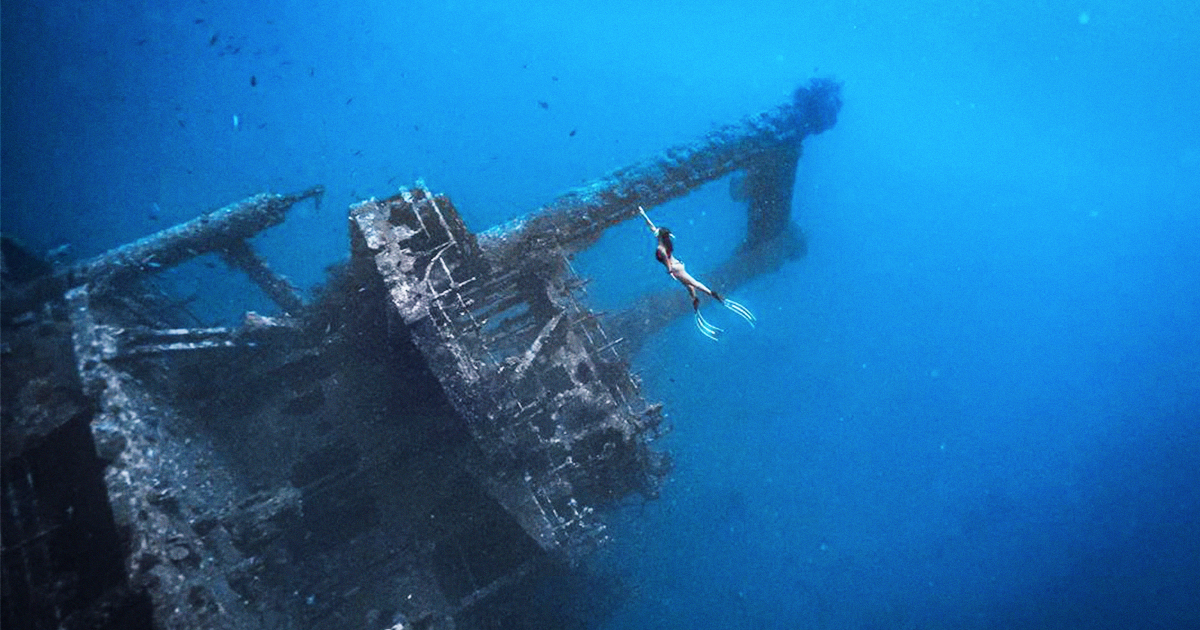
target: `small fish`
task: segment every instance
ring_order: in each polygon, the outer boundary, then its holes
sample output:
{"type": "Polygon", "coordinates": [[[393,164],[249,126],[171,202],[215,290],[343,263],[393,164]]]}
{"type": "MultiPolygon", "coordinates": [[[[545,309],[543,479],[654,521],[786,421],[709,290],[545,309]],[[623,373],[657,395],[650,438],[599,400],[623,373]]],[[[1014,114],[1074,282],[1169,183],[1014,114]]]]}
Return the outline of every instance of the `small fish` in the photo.
{"type": "Polygon", "coordinates": [[[60,260],[66,257],[72,247],[72,243],[65,243],[48,251],[46,255],[50,260],[60,260]]]}
{"type": "Polygon", "coordinates": [[[255,75],[251,75],[250,79],[250,83],[251,87],[253,87],[257,86],[257,80],[255,75]]]}
{"type": "Polygon", "coordinates": [[[543,109],[547,109],[548,111],[549,106],[548,102],[542,100],[538,100],[540,101],[537,101],[539,106],[543,109]]]}
{"type": "Polygon", "coordinates": [[[353,100],[353,97],[351,97],[347,99],[345,103],[347,105],[351,104],[353,100]]]}
{"type": "Polygon", "coordinates": [[[194,19],[194,24],[201,24],[205,22],[204,18],[198,18],[194,19]]]}
{"type": "Polygon", "coordinates": [[[219,33],[214,33],[210,38],[209,43],[209,47],[213,46],[218,42],[219,38],[219,33]]]}
{"type": "Polygon", "coordinates": [[[569,133],[568,135],[571,137],[573,137],[576,135],[577,131],[576,129],[572,129],[569,133]]]}

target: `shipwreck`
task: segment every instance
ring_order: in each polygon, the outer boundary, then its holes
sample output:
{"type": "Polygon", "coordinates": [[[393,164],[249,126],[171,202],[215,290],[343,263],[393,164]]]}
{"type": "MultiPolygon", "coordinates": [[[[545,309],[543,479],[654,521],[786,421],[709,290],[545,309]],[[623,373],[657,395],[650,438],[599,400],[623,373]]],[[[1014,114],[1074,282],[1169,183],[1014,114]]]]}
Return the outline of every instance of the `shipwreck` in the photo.
{"type": "Polygon", "coordinates": [[[610,227],[713,181],[741,172],[751,238],[706,280],[732,288],[806,253],[803,233],[790,219],[794,180],[804,138],[833,127],[841,104],[838,83],[814,79],[789,102],[603,176],[503,225],[475,234],[466,228],[451,200],[418,183],[384,199],[366,200],[349,208],[350,257],[308,301],[249,246],[248,238],[283,221],[292,206],[322,197],[320,186],[291,195],[261,194],[74,265],[51,266],[4,240],[3,353],[3,627],[8,628],[372,628],[417,629],[553,627],[597,603],[577,564],[608,537],[604,516],[633,497],[655,497],[671,465],[654,441],[666,429],[662,404],[648,401],[628,361],[633,349],[689,307],[675,287],[642,297],[620,313],[593,311],[571,260],[610,227]],[[280,309],[276,316],[247,313],[238,327],[189,327],[172,298],[150,289],[156,273],[203,255],[215,255],[252,280],[280,309]]]}

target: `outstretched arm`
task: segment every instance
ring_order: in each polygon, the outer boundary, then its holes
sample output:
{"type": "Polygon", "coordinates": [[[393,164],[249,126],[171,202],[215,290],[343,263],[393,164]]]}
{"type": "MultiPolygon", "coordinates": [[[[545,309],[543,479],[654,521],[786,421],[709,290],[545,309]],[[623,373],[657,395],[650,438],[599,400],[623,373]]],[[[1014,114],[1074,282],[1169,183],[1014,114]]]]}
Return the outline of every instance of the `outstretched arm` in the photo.
{"type": "Polygon", "coordinates": [[[643,208],[639,204],[639,211],[641,215],[645,220],[651,231],[657,236],[658,232],[657,228],[650,219],[643,208]]]}

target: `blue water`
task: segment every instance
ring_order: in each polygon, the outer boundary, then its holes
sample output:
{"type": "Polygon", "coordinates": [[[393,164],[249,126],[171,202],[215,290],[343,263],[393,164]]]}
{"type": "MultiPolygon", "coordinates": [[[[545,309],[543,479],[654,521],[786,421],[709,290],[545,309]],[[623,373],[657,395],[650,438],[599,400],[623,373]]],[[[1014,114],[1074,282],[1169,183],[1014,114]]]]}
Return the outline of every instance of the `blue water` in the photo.
{"type": "MultiPolygon", "coordinates": [[[[42,251],[69,243],[72,258],[87,256],[262,190],[294,191],[322,182],[329,191],[320,210],[306,205],[255,243],[275,267],[309,289],[347,252],[346,205],[421,179],[452,198],[476,231],[520,214],[581,182],[784,100],[807,77],[826,74],[844,82],[844,107],[835,129],[807,140],[796,184],[794,220],[809,236],[809,256],[734,292],[760,319],[753,331],[715,311],[729,337],[714,345],[683,320],[652,339],[635,359],[649,398],[664,401],[675,430],[662,443],[677,465],[659,500],[622,511],[609,529],[613,542],[591,561],[624,593],[603,628],[1197,628],[1200,624],[1200,66],[1200,6],[1193,2],[859,2],[855,3],[557,2],[29,2],[3,4],[2,228],[42,251]]],[[[742,213],[720,184],[653,211],[679,235],[678,253],[701,278],[735,247],[742,213]]],[[[581,257],[595,303],[610,308],[667,283],[644,232],[630,225],[581,257]]],[[[177,290],[201,293],[197,308],[215,320],[269,304],[244,284],[218,285],[200,265],[172,273],[177,290]]]]}

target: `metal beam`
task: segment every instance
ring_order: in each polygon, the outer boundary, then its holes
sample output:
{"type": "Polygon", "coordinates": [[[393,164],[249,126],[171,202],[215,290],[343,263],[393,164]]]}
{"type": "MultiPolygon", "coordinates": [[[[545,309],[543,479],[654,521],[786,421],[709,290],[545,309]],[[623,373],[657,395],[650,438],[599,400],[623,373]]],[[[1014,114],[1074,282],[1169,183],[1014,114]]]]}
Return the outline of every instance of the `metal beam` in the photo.
{"type": "Polygon", "coordinates": [[[557,245],[569,253],[581,251],[597,240],[605,229],[636,216],[639,205],[651,207],[685,195],[704,184],[743,169],[767,196],[751,204],[752,222],[771,232],[757,235],[769,241],[786,225],[795,166],[803,138],[834,126],[840,105],[840,84],[828,79],[815,79],[795,92],[792,102],[732,124],[719,127],[698,140],[672,147],[649,159],[618,170],[563,195],[531,213],[478,234],[478,243],[488,258],[502,268],[516,263],[530,251],[541,251],[548,245],[557,245]],[[786,193],[777,185],[786,183],[786,193]],[[765,184],[777,184],[773,189],[765,184]]]}

